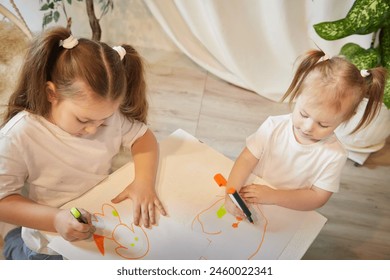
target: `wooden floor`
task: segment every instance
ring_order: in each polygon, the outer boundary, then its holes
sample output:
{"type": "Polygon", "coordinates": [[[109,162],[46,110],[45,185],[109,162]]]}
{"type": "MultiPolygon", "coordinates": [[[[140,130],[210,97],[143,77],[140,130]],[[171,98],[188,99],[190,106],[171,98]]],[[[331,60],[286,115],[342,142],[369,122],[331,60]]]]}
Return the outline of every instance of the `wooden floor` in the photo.
{"type": "MultiPolygon", "coordinates": [[[[238,155],[243,147],[247,136],[255,131],[260,124],[270,115],[278,115],[290,112],[288,105],[272,102],[256,94],[229,84],[208,73],[193,63],[183,55],[177,53],[140,49],[147,63],[147,75],[150,98],[150,113],[149,122],[159,141],[180,127],[190,133],[213,148],[234,160],[238,155]]],[[[316,239],[303,258],[308,259],[390,259],[390,137],[385,147],[381,150],[371,155],[363,166],[356,167],[352,161],[348,161],[343,171],[340,192],[332,196],[329,202],[317,211],[327,217],[328,221],[316,239]]]]}

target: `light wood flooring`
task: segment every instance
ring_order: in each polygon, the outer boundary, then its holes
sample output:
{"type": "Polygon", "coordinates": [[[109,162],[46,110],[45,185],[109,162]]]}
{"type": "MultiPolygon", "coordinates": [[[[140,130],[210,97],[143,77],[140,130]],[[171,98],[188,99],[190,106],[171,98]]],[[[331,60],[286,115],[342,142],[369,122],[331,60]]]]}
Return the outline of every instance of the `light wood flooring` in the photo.
{"type": "MultiPolygon", "coordinates": [[[[243,148],[247,136],[255,131],[267,116],[283,114],[290,112],[288,105],[272,102],[256,94],[222,81],[199,67],[182,54],[153,50],[139,49],[148,64],[146,68],[150,98],[150,113],[149,122],[158,139],[161,140],[180,127],[185,130],[216,150],[234,160],[243,148]]],[[[363,166],[356,167],[352,161],[348,161],[343,171],[340,192],[332,196],[329,202],[317,211],[329,220],[302,259],[390,259],[390,137],[385,147],[381,150],[371,155],[363,166]]]]}

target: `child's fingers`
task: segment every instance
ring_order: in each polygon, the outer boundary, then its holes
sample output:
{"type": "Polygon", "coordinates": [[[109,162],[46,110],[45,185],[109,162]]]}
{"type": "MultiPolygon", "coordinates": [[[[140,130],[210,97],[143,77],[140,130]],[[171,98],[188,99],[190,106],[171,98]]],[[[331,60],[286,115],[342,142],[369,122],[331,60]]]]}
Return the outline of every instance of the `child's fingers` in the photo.
{"type": "Polygon", "coordinates": [[[237,216],[244,217],[243,213],[233,202],[228,195],[225,201],[225,207],[228,212],[234,216],[237,216]]]}
{"type": "Polygon", "coordinates": [[[91,218],[91,214],[87,211],[82,208],[78,208],[78,209],[82,215],[84,219],[88,222],[89,225],[92,225],[91,218]]]}
{"type": "Polygon", "coordinates": [[[243,186],[240,190],[239,192],[241,194],[239,195],[250,192],[256,187],[253,185],[246,185],[248,186],[243,186]]]}
{"type": "Polygon", "coordinates": [[[156,224],[155,213],[155,207],[153,203],[150,203],[148,206],[148,210],[149,214],[150,222],[152,225],[156,224]]]}
{"type": "Polygon", "coordinates": [[[135,225],[138,226],[139,224],[141,214],[141,210],[139,205],[134,205],[133,210],[133,220],[135,225]]]}
{"type": "Polygon", "coordinates": [[[90,238],[95,231],[95,227],[89,224],[84,224],[77,221],[75,221],[70,224],[70,227],[61,234],[64,238],[66,240],[70,241],[81,240],[90,238]]]}
{"type": "Polygon", "coordinates": [[[247,199],[251,198],[256,197],[261,190],[260,188],[254,185],[248,185],[250,186],[245,186],[240,190],[240,194],[242,198],[247,199]]]}
{"type": "Polygon", "coordinates": [[[90,227],[88,230],[83,232],[79,231],[73,231],[71,235],[73,235],[71,236],[77,240],[81,240],[90,238],[92,236],[93,232],[90,227]]]}
{"type": "Polygon", "coordinates": [[[118,203],[126,199],[127,197],[127,195],[125,191],[123,191],[117,195],[117,196],[110,201],[113,203],[118,203]]]}
{"type": "Polygon", "coordinates": [[[148,228],[149,226],[149,213],[148,209],[149,210],[147,205],[141,205],[141,212],[143,225],[148,228]]]}
{"type": "Polygon", "coordinates": [[[166,216],[167,214],[164,207],[163,206],[159,199],[155,199],[154,205],[156,206],[162,215],[166,216]]]}

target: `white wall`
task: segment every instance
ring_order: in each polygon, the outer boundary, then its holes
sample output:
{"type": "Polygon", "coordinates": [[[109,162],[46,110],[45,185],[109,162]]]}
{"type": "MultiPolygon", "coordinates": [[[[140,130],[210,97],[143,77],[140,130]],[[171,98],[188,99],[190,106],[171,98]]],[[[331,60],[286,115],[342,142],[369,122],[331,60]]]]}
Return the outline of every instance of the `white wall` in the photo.
{"type": "MultiPolygon", "coordinates": [[[[142,0],[114,0],[114,9],[107,14],[101,19],[100,23],[102,30],[102,36],[101,40],[111,44],[128,43],[137,47],[141,47],[180,52],[177,48],[166,35],[149,11],[142,0]]],[[[72,5],[68,5],[65,0],[68,16],[72,17],[72,30],[73,34],[79,37],[84,37],[91,38],[92,34],[87,15],[85,1],[80,2],[73,0],[72,5]]],[[[41,4],[39,0],[14,0],[31,31],[35,33],[42,31],[42,20],[44,12],[40,11],[41,4]]],[[[12,12],[16,14],[14,9],[8,0],[0,0],[1,3],[12,12]]],[[[100,5],[95,0],[95,14],[100,18],[100,5]]],[[[61,13],[60,21],[56,23],[65,26],[66,24],[64,15],[61,13]]]]}

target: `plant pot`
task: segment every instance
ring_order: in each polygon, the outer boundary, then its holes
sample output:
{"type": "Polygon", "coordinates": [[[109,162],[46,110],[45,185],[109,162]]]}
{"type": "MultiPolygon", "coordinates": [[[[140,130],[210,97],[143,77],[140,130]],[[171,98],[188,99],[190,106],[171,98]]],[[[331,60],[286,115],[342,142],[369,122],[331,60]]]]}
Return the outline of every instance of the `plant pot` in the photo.
{"type": "Polygon", "coordinates": [[[380,150],[385,144],[387,138],[390,134],[390,111],[383,103],[378,115],[373,120],[367,127],[365,127],[353,134],[349,134],[357,125],[362,117],[368,101],[365,97],[358,107],[356,114],[347,122],[338,127],[335,132],[338,138],[345,146],[347,150],[362,153],[371,153],[380,150]]]}

